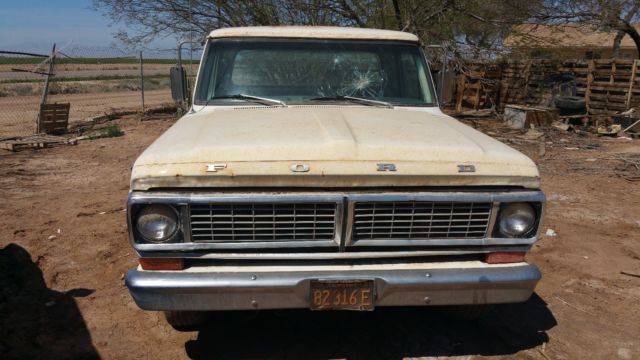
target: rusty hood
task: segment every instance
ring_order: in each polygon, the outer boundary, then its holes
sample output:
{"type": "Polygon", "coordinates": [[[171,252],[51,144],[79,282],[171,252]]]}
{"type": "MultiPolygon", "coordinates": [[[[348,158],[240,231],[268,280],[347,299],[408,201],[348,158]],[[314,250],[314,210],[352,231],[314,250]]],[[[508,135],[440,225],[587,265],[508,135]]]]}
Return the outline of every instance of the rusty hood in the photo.
{"type": "Polygon", "coordinates": [[[147,148],[134,164],[132,174],[132,190],[140,190],[161,187],[321,187],[418,186],[519,186],[533,188],[539,187],[539,175],[536,165],[525,155],[443,114],[436,108],[398,108],[392,109],[357,106],[292,106],[287,108],[271,107],[256,107],[229,109],[209,108],[185,116],[147,148]]]}

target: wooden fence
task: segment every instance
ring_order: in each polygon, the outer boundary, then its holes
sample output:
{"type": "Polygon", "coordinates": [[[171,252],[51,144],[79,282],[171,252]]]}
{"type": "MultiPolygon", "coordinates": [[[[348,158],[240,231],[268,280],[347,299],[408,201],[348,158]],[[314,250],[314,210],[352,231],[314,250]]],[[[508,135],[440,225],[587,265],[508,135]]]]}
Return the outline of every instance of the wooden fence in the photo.
{"type": "Polygon", "coordinates": [[[510,104],[537,106],[551,106],[554,97],[558,92],[558,85],[562,76],[574,75],[576,85],[576,95],[584,97],[589,114],[610,114],[627,110],[633,107],[640,107],[640,60],[604,59],[590,60],[557,61],[545,60],[510,61],[502,62],[476,62],[467,64],[467,69],[458,76],[456,95],[456,110],[461,112],[463,108],[478,109],[492,107],[501,108],[505,105],[510,104]]]}

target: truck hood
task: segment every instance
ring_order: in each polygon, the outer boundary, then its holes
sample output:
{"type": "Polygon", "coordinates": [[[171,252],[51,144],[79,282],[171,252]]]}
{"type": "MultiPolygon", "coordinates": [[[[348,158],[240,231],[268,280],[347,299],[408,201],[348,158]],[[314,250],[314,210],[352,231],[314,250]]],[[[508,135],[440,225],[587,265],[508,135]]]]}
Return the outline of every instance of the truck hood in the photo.
{"type": "Polygon", "coordinates": [[[398,108],[392,109],[356,106],[292,106],[286,107],[207,108],[185,116],[147,148],[134,164],[132,175],[132,190],[141,190],[159,187],[267,187],[442,186],[462,185],[473,186],[517,186],[535,188],[539,187],[539,175],[536,165],[527,157],[515,150],[443,114],[436,108],[398,108]],[[378,171],[379,164],[393,164],[395,171],[389,166],[383,166],[386,171],[378,171]],[[469,172],[470,166],[461,172],[460,165],[473,165],[475,172],[469,172]]]}

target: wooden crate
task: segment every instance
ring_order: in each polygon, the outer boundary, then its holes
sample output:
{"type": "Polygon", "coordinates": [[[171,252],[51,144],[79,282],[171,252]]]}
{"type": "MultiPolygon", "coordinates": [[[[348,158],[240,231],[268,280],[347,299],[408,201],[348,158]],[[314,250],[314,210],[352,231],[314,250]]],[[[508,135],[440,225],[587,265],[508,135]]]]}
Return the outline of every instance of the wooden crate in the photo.
{"type": "Polygon", "coordinates": [[[55,103],[53,104],[42,104],[40,107],[40,111],[38,119],[38,133],[55,134],[62,134],[67,132],[70,107],[70,103],[55,103]]]}

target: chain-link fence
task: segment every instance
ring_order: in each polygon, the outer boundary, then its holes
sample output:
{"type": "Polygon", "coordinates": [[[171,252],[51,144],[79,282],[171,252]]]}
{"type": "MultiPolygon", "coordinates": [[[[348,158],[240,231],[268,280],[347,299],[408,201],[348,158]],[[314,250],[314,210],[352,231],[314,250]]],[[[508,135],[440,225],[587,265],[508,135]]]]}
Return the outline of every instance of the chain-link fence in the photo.
{"type": "Polygon", "coordinates": [[[43,92],[44,80],[48,71],[48,65],[49,55],[6,51],[0,51],[0,137],[32,134],[36,127],[36,121],[43,92]]]}
{"type": "Polygon", "coordinates": [[[192,84],[198,67],[201,51],[190,49],[190,45],[186,44],[181,49],[151,50],[134,52],[111,49],[79,47],[64,47],[49,54],[29,54],[5,51],[0,51],[0,137],[22,136],[35,133],[41,103],[70,103],[69,123],[79,122],[101,116],[136,111],[140,112],[173,104],[171,96],[169,72],[171,67],[178,63],[178,53],[181,53],[182,63],[192,84]]]}

